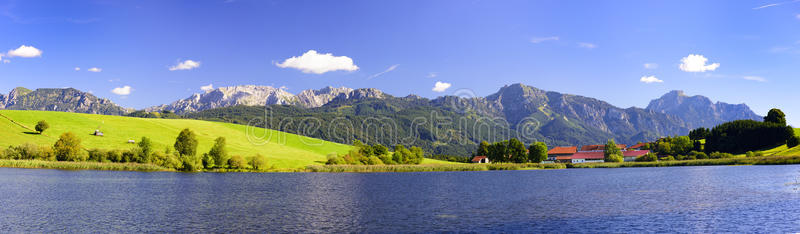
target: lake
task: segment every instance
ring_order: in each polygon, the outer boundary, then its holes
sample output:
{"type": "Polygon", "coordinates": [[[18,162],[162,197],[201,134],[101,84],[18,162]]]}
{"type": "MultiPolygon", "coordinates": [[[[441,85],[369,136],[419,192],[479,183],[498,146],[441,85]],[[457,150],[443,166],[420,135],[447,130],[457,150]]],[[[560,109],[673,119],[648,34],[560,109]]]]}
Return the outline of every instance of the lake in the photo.
{"type": "Polygon", "coordinates": [[[350,173],[202,173],[82,171],[0,168],[0,232],[264,232],[422,232],[441,231],[510,232],[800,232],[800,165],[780,166],[729,166],[512,171],[397,173],[354,174],[350,173]]]}

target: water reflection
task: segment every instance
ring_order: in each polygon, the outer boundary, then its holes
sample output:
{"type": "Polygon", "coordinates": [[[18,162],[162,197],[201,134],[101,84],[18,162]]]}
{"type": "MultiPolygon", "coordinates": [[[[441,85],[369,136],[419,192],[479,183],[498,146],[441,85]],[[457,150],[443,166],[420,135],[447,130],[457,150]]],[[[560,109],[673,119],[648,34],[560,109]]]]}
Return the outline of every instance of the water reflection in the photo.
{"type": "Polygon", "coordinates": [[[723,166],[719,167],[692,167],[516,171],[358,174],[350,173],[225,173],[159,173],[39,170],[0,168],[0,227],[0,232],[227,232],[418,232],[441,231],[516,232],[772,232],[798,231],[799,222],[795,216],[800,210],[799,180],[800,166],[723,166]]]}

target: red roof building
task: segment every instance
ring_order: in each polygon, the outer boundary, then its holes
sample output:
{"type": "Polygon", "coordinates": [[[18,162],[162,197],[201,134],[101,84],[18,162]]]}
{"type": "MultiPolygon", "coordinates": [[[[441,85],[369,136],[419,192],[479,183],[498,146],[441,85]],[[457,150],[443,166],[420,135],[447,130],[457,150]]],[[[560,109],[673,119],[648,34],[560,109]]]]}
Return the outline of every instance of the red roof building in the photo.
{"type": "Polygon", "coordinates": [[[571,158],[572,155],[577,152],[577,147],[575,146],[571,146],[569,147],[555,147],[547,152],[548,154],[548,160],[551,161],[565,162],[570,162],[571,158]]]}
{"type": "Polygon", "coordinates": [[[603,160],[604,158],[604,152],[600,152],[602,151],[598,152],[578,152],[574,154],[573,153],[572,159],[576,159],[593,160],[603,160]]]}
{"type": "MultiPolygon", "coordinates": [[[[605,145],[586,145],[582,146],[580,151],[604,151],[605,149],[605,145]]],[[[619,149],[623,149],[623,150],[627,148],[627,145],[623,144],[617,144],[617,146],[619,149]]]]}
{"type": "Polygon", "coordinates": [[[572,146],[570,147],[555,147],[547,152],[548,155],[562,155],[573,154],[577,152],[577,148],[576,146],[572,146]]]}
{"type": "Polygon", "coordinates": [[[644,155],[651,152],[648,150],[629,150],[627,151],[622,151],[623,153],[624,161],[635,161],[635,159],[644,155]]]}
{"type": "Polygon", "coordinates": [[[473,164],[474,163],[489,163],[489,161],[487,157],[485,156],[476,156],[471,160],[473,164]]]}
{"type": "Polygon", "coordinates": [[[557,156],[553,159],[550,159],[550,156],[548,156],[549,161],[550,160],[554,160],[558,162],[564,163],[568,163],[571,162],[572,156],[572,154],[569,155],[557,156]]]}
{"type": "Polygon", "coordinates": [[[637,144],[636,144],[630,147],[629,149],[635,149],[637,150],[645,146],[647,144],[645,143],[639,143],[637,144]]]}

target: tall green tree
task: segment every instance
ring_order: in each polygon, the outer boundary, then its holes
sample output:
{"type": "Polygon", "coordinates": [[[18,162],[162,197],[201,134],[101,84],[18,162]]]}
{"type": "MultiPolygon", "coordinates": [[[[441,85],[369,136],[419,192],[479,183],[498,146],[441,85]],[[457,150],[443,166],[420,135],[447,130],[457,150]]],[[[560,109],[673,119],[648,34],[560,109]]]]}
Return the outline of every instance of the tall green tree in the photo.
{"type": "Polygon", "coordinates": [[[508,153],[510,157],[510,160],[516,163],[522,163],[526,162],[528,158],[527,156],[526,149],[524,143],[515,138],[511,138],[508,143],[508,153]]]}
{"type": "Polygon", "coordinates": [[[528,151],[528,159],[532,162],[539,163],[543,161],[547,160],[547,147],[546,143],[542,142],[535,142],[529,146],[528,151]]]}
{"type": "Polygon", "coordinates": [[[768,114],[764,118],[764,122],[767,122],[779,124],[783,126],[786,126],[786,122],[785,115],[780,109],[774,108],[770,110],[769,110],[768,114]]]}
{"type": "Polygon", "coordinates": [[[35,130],[41,134],[46,130],[49,128],[49,124],[44,120],[40,120],[35,127],[35,130]]]}
{"type": "Polygon", "coordinates": [[[76,135],[71,132],[66,132],[61,135],[54,145],[53,148],[57,161],[85,161],[86,157],[82,157],[81,152],[81,141],[76,135]]]}
{"type": "Polygon", "coordinates": [[[176,139],[174,144],[174,148],[180,156],[195,156],[198,143],[198,141],[194,132],[187,128],[181,131],[176,139]]]}
{"type": "Polygon", "coordinates": [[[199,160],[195,157],[198,143],[198,141],[194,132],[187,128],[180,132],[175,142],[174,147],[176,151],[179,155],[183,164],[183,170],[190,171],[195,171],[201,169],[202,165],[202,160],[199,160]]]}
{"type": "Polygon", "coordinates": [[[226,147],[226,138],[222,137],[215,138],[215,143],[212,147],[208,153],[209,157],[213,159],[213,163],[214,163],[216,167],[225,167],[228,160],[228,153],[226,147]]]}
{"type": "Polygon", "coordinates": [[[800,137],[794,135],[788,138],[786,142],[788,148],[792,148],[797,146],[800,145],[800,137]]]}
{"type": "Polygon", "coordinates": [[[621,150],[617,147],[617,145],[613,139],[609,139],[605,146],[604,153],[604,161],[609,162],[622,162],[624,158],[623,158],[621,150]]]}
{"type": "Polygon", "coordinates": [[[486,141],[481,141],[478,146],[476,153],[476,156],[487,156],[488,154],[490,144],[486,141]]]}
{"type": "Polygon", "coordinates": [[[153,151],[152,147],[152,143],[150,139],[147,137],[142,137],[139,142],[138,144],[139,150],[139,159],[140,159],[139,163],[147,163],[151,162],[151,158],[150,157],[153,151]]]}
{"type": "Polygon", "coordinates": [[[408,162],[411,164],[420,164],[424,158],[424,152],[421,147],[413,146],[409,150],[412,156],[411,158],[413,158],[408,162]]]}
{"type": "Polygon", "coordinates": [[[488,149],[487,158],[492,162],[506,162],[508,161],[508,157],[507,141],[502,141],[504,142],[496,142],[490,145],[488,149]]]}
{"type": "Polygon", "coordinates": [[[387,147],[380,144],[377,144],[372,146],[373,152],[375,155],[379,156],[388,154],[388,152],[389,152],[387,147]]]}
{"type": "Polygon", "coordinates": [[[396,145],[394,149],[394,152],[392,156],[392,159],[395,163],[400,164],[405,164],[410,153],[403,145],[396,145]]]}
{"type": "Polygon", "coordinates": [[[701,127],[690,131],[688,137],[692,140],[698,140],[705,139],[709,134],[710,136],[710,129],[701,127]]]}

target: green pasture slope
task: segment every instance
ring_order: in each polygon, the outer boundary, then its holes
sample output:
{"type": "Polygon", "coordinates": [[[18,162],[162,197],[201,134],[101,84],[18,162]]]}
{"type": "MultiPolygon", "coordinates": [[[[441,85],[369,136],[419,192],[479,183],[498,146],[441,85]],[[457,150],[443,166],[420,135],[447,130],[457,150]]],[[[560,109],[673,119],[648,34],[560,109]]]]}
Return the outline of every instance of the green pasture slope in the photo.
{"type": "Polygon", "coordinates": [[[247,158],[256,154],[267,156],[269,165],[278,168],[302,168],[308,165],[321,164],[326,160],[326,156],[331,153],[345,154],[352,146],[261,128],[250,128],[251,135],[260,136],[266,135],[271,136],[271,141],[249,140],[247,134],[249,127],[242,125],[196,120],[176,119],[153,119],[59,112],[0,110],[0,126],[0,147],[5,148],[11,145],[18,145],[29,142],[40,145],[53,145],[60,134],[70,131],[80,137],[84,148],[124,149],[135,147],[128,140],[138,141],[143,136],[149,137],[154,143],[156,149],[161,150],[172,146],[179,132],[186,127],[192,130],[198,135],[198,154],[209,151],[215,138],[222,136],[227,139],[228,150],[231,155],[241,155],[247,158]],[[43,133],[46,135],[32,134],[32,130],[24,128],[20,124],[32,129],[39,120],[46,120],[51,127],[43,133]],[[98,128],[104,133],[103,137],[90,135],[98,128]]]}
{"type": "MultiPolygon", "coordinates": [[[[772,149],[764,150],[762,151],[764,155],[771,156],[800,156],[800,146],[794,147],[790,149],[789,149],[785,144],[778,147],[772,149]]],[[[795,134],[799,136],[800,136],[800,128],[795,128],[795,134]]]]}

